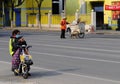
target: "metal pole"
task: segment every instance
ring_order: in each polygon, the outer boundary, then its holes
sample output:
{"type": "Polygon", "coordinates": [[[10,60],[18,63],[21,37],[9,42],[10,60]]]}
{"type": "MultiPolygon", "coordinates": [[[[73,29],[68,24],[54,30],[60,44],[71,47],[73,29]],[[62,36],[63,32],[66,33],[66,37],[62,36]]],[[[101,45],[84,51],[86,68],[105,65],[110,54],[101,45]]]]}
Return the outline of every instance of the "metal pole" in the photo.
{"type": "Polygon", "coordinates": [[[51,9],[48,14],[48,27],[51,28],[51,21],[52,23],[51,19],[52,21],[51,16],[51,9]]]}
{"type": "Polygon", "coordinates": [[[3,9],[2,14],[3,14],[2,21],[3,19],[2,23],[4,28],[4,0],[2,3],[2,11],[3,9]]]}
{"type": "Polygon", "coordinates": [[[78,20],[79,16],[79,10],[77,8],[75,15],[75,20],[78,20]]]}
{"type": "Polygon", "coordinates": [[[64,0],[64,13],[66,17],[66,0],[64,0]]]}

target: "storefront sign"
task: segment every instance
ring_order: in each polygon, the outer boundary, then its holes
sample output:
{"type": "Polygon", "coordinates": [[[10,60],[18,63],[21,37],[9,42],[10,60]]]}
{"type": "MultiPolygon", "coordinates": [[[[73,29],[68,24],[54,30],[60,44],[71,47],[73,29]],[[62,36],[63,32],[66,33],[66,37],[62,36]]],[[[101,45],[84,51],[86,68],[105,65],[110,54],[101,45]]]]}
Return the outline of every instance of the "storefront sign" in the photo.
{"type": "Polygon", "coordinates": [[[111,4],[113,5],[105,5],[105,10],[109,10],[112,11],[112,18],[113,20],[117,20],[118,18],[119,16],[120,18],[120,1],[113,1],[111,4]]]}
{"type": "Polygon", "coordinates": [[[117,5],[105,5],[105,10],[111,10],[116,11],[120,11],[120,4],[119,6],[117,5]]]}

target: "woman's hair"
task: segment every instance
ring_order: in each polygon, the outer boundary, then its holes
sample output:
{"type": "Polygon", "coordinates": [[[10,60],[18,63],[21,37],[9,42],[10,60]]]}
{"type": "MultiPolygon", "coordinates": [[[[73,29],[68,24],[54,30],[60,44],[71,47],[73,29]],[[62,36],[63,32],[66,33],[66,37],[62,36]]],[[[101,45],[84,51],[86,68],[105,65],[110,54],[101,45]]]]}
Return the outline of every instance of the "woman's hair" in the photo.
{"type": "Polygon", "coordinates": [[[15,29],[14,31],[13,29],[12,35],[16,35],[21,32],[17,29],[15,29]]]}

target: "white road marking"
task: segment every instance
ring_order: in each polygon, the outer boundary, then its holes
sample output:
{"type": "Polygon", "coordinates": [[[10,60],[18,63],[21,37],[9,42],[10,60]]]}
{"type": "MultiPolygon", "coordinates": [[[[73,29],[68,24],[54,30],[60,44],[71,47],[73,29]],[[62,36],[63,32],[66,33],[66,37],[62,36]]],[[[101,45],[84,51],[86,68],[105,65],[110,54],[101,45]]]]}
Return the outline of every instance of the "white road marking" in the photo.
{"type": "MultiPolygon", "coordinates": [[[[98,51],[111,52],[116,53],[120,53],[120,52],[117,48],[117,50],[113,49],[115,50],[102,49],[92,48],[78,47],[67,46],[63,45],[65,46],[61,45],[56,45],[44,44],[40,43],[40,44],[35,43],[32,45],[39,45],[51,47],[62,48],[74,49],[78,49],[81,50],[79,49],[86,50],[98,51]]],[[[9,42],[7,41],[1,41],[4,42],[9,42]]]]}
{"type": "MultiPolygon", "coordinates": [[[[96,77],[84,75],[78,74],[69,73],[61,71],[53,70],[54,69],[49,69],[38,67],[32,66],[30,67],[36,69],[40,70],[53,71],[55,72],[64,74],[74,76],[87,78],[97,80],[110,82],[115,83],[120,83],[120,81],[114,80],[103,78],[96,77]]],[[[11,63],[10,62],[0,61],[2,63],[8,64],[11,65],[11,63]]]]}
{"type": "Polygon", "coordinates": [[[113,50],[101,49],[91,48],[79,47],[66,46],[59,45],[55,45],[43,44],[33,44],[36,45],[48,46],[51,47],[62,48],[75,49],[90,50],[95,51],[102,51],[107,52],[120,53],[120,51],[118,50],[113,50]]]}
{"type": "Polygon", "coordinates": [[[71,55],[67,56],[69,55],[62,55],[56,54],[44,53],[32,51],[32,53],[44,55],[52,56],[57,57],[61,57],[74,59],[80,59],[93,61],[105,62],[114,63],[120,63],[119,61],[113,61],[100,59],[87,58],[81,57],[69,56],[71,55]]]}
{"type": "MultiPolygon", "coordinates": [[[[45,70],[50,71],[56,71],[56,72],[65,74],[70,75],[81,77],[83,77],[93,79],[104,81],[107,81],[116,83],[120,83],[120,81],[113,80],[109,79],[106,79],[97,77],[82,75],[78,74],[68,73],[60,71],[49,69],[38,67],[32,67],[32,68],[45,70]]],[[[61,48],[75,49],[91,50],[98,51],[112,52],[116,53],[120,53],[118,50],[109,50],[101,49],[91,48],[77,47],[66,46],[56,45],[55,45],[41,44],[35,44],[33,45],[38,45],[47,46],[61,48]]],[[[34,53],[46,55],[54,56],[59,57],[57,56],[61,57],[65,57],[75,59],[82,59],[96,61],[108,62],[115,63],[120,63],[120,62],[114,61],[105,60],[97,59],[86,58],[80,57],[75,57],[64,55],[60,55],[47,53],[33,52],[34,53]]],[[[0,62],[3,63],[10,64],[12,63],[1,61],[0,62]]]]}

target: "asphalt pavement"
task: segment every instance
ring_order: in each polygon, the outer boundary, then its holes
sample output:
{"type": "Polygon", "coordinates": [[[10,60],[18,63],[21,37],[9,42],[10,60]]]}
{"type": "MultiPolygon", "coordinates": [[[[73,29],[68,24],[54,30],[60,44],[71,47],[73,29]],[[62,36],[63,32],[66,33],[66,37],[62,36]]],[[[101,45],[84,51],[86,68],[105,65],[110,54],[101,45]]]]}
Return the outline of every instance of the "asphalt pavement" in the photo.
{"type": "Polygon", "coordinates": [[[30,50],[30,54],[32,55],[33,59],[34,65],[31,66],[31,68],[30,72],[32,76],[25,80],[20,76],[14,76],[13,72],[11,70],[11,57],[9,56],[8,45],[9,37],[11,34],[11,30],[1,30],[0,33],[0,68],[1,66],[0,73],[0,84],[120,84],[120,79],[119,81],[120,75],[120,51],[119,53],[120,47],[119,48],[120,42],[120,35],[118,34],[109,34],[97,33],[99,34],[93,33],[87,33],[84,39],[71,39],[67,33],[66,34],[66,39],[60,39],[60,31],[28,31],[22,31],[22,33],[27,41],[28,45],[32,45],[32,47],[30,50]]]}

